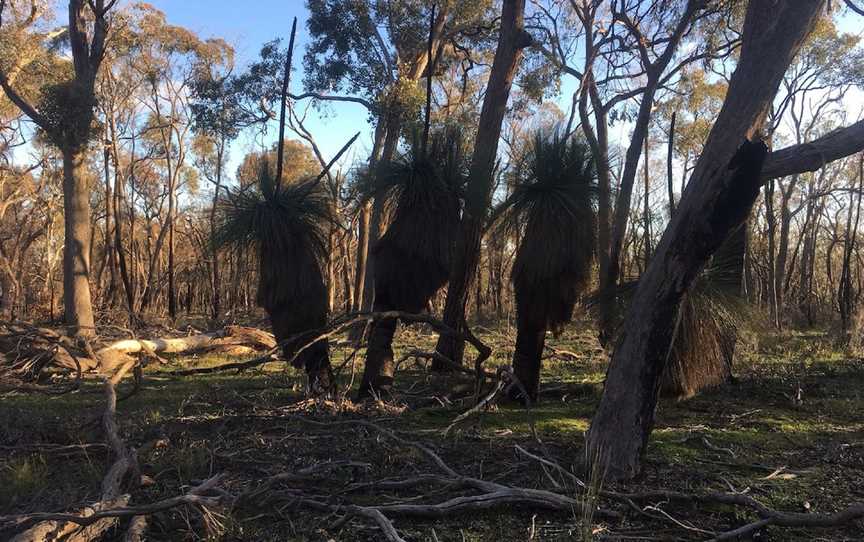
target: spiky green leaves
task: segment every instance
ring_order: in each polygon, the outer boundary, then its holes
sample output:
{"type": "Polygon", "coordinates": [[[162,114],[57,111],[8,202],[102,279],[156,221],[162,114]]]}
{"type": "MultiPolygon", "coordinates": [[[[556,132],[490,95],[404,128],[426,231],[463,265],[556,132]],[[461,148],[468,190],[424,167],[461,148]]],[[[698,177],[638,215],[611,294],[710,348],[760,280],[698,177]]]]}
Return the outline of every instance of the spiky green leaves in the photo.
{"type": "Polygon", "coordinates": [[[532,149],[517,167],[515,188],[498,213],[502,219],[499,227],[521,236],[511,276],[514,286],[520,317],[544,327],[549,326],[555,330],[570,319],[576,299],[588,284],[594,251],[596,177],[587,146],[578,140],[563,138],[557,130],[548,135],[537,133],[532,149]]]}
{"type": "Polygon", "coordinates": [[[328,231],[333,219],[328,194],[321,184],[310,179],[278,187],[266,164],[261,168],[257,184],[230,191],[219,202],[220,219],[214,239],[218,246],[258,249],[260,259],[259,302],[267,309],[281,304],[294,303],[324,287],[321,272],[328,257],[328,231]]]}

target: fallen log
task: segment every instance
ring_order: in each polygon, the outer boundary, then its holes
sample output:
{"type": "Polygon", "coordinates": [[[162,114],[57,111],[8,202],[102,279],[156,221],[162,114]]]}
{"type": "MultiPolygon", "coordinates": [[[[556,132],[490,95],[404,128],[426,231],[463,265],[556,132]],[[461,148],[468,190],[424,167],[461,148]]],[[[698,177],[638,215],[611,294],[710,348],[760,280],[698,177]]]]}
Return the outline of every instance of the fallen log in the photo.
{"type": "Polygon", "coordinates": [[[151,339],[125,339],[111,343],[95,351],[79,341],[50,329],[15,323],[5,326],[0,331],[0,350],[3,354],[3,368],[36,380],[43,369],[50,365],[74,371],[95,372],[111,374],[126,363],[140,355],[156,357],[160,354],[184,354],[217,352],[238,355],[273,349],[277,343],[271,333],[256,328],[240,326],[228,326],[218,331],[181,337],[171,337],[151,339]]]}
{"type": "Polygon", "coordinates": [[[275,338],[271,333],[255,328],[239,326],[227,326],[223,329],[215,332],[174,338],[142,339],[128,339],[115,342],[96,351],[99,372],[110,372],[130,359],[134,353],[148,355],[163,354],[221,352],[237,355],[252,351],[269,350],[276,346],[275,338]]]}

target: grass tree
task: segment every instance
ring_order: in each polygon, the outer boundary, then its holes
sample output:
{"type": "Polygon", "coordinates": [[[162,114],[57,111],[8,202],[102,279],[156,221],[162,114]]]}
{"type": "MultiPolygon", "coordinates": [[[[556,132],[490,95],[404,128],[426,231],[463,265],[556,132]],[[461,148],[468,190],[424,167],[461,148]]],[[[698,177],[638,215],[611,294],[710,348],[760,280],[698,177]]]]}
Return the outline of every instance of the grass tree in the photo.
{"type": "MultiPolygon", "coordinates": [[[[259,263],[258,304],[267,311],[276,339],[281,342],[293,335],[326,326],[328,313],[327,290],[324,279],[328,251],[328,231],[332,220],[329,196],[319,177],[300,180],[286,185],[277,183],[265,159],[255,184],[228,191],[220,201],[220,221],[215,234],[215,241],[219,246],[253,247],[258,251],[259,263]]],[[[305,368],[310,380],[310,389],[316,392],[330,391],[333,383],[327,340],[322,340],[298,352],[302,344],[291,342],[283,345],[283,355],[297,367],[305,368]]]]}
{"type": "MultiPolygon", "coordinates": [[[[376,312],[396,310],[417,313],[425,309],[431,297],[447,282],[456,237],[458,232],[460,204],[459,193],[465,176],[466,164],[462,154],[460,138],[454,133],[436,135],[429,144],[428,153],[423,152],[419,141],[415,141],[410,151],[400,159],[379,163],[368,173],[369,191],[386,201],[391,210],[392,219],[384,234],[373,248],[376,264],[374,268],[375,300],[373,308],[376,312]]],[[[365,370],[359,393],[360,399],[390,391],[394,374],[392,343],[397,323],[395,319],[383,319],[373,323],[370,330],[365,370]]]]}
{"type": "Polygon", "coordinates": [[[679,399],[686,399],[695,395],[701,390],[729,382],[732,377],[733,360],[740,328],[748,319],[750,308],[741,294],[744,269],[744,257],[747,241],[747,223],[739,227],[720,247],[683,299],[674,330],[674,338],[660,382],[662,395],[679,399]]]}
{"type": "MultiPolygon", "coordinates": [[[[596,175],[588,149],[582,142],[564,137],[557,130],[549,135],[537,133],[532,148],[517,169],[514,191],[498,211],[501,217],[498,227],[515,232],[520,238],[511,275],[515,296],[517,315],[517,338],[513,361],[514,373],[524,387],[530,401],[537,400],[541,362],[547,331],[560,332],[564,324],[570,321],[576,301],[589,284],[594,251],[596,175]]],[[[521,390],[513,389],[514,397],[522,396],[521,390]]]]}

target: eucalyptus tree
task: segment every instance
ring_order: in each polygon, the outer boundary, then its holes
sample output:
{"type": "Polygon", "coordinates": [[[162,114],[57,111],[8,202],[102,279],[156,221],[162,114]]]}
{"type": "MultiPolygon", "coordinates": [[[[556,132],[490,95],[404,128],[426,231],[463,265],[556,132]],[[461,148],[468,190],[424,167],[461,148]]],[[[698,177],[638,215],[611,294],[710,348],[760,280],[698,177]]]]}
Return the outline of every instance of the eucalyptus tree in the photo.
{"type": "MultiPolygon", "coordinates": [[[[369,163],[392,160],[405,124],[419,119],[424,93],[421,82],[428,69],[466,61],[473,64],[477,48],[485,45],[490,23],[492,2],[488,0],[441,0],[431,3],[424,0],[402,0],[387,2],[368,0],[345,2],[338,0],[307,0],[310,17],[307,24],[312,38],[304,58],[306,92],[292,97],[355,102],[364,105],[376,125],[369,163]],[[338,96],[345,91],[350,96],[338,96]]],[[[383,206],[374,199],[362,207],[360,224],[369,226],[359,233],[355,295],[364,311],[371,309],[373,297],[374,257],[370,251],[380,236],[383,206]]]]}
{"type": "Polygon", "coordinates": [[[688,186],[648,268],[639,283],[610,363],[602,399],[592,420],[587,440],[589,459],[601,462],[612,477],[631,477],[637,474],[652,429],[660,381],[674,336],[674,323],[678,317],[682,300],[711,256],[749,215],[763,182],[768,179],[817,169],[826,162],[860,151],[864,144],[864,120],[810,142],[770,153],[758,134],[787,69],[826,7],[823,0],[787,1],[773,3],[749,2],[743,26],[742,50],[721,111],[707,139],[688,186]]]}
{"type": "Polygon", "coordinates": [[[617,323],[616,294],[621,272],[621,257],[627,230],[633,188],[656,100],[666,86],[670,86],[688,65],[698,62],[709,65],[712,61],[728,57],[739,45],[734,25],[739,7],[729,0],[659,0],[646,2],[631,0],[607,3],[599,0],[574,0],[564,3],[551,0],[554,9],[540,9],[536,18],[538,50],[564,74],[576,79],[578,85],[576,102],[582,129],[597,161],[598,175],[598,259],[600,271],[600,338],[603,343],[611,343],[617,323]],[[623,159],[623,166],[617,188],[613,195],[611,170],[613,155],[610,151],[608,128],[615,121],[628,121],[634,124],[623,159]],[[578,21],[577,30],[558,21],[564,16],[578,21]]]}
{"type": "MultiPolygon", "coordinates": [[[[800,144],[832,129],[835,119],[843,115],[845,98],[851,87],[864,87],[864,50],[860,46],[860,35],[840,32],[831,17],[822,17],[786,74],[770,112],[767,129],[776,144],[785,141],[800,144]]],[[[768,301],[773,323],[779,327],[783,327],[784,301],[788,286],[787,280],[790,249],[790,235],[793,218],[805,207],[804,202],[795,202],[801,183],[809,174],[797,174],[789,177],[769,180],[764,187],[764,198],[768,245],[768,301]]]]}
{"type": "MultiPolygon", "coordinates": [[[[11,52],[24,52],[23,58],[14,58],[0,65],[0,84],[9,100],[45,133],[47,137],[62,152],[64,177],[63,187],[64,203],[65,247],[63,259],[64,283],[64,309],[66,323],[77,333],[85,336],[96,334],[90,287],[90,208],[88,180],[84,172],[88,146],[94,133],[95,107],[96,103],[95,86],[108,41],[110,22],[109,13],[115,5],[115,1],[95,0],[69,0],[68,21],[64,37],[69,48],[54,48],[50,36],[36,34],[35,55],[27,48],[5,49],[11,52]],[[17,80],[40,68],[49,78],[39,92],[31,93],[22,92],[17,80]],[[33,61],[38,56],[57,67],[56,72],[44,71],[47,64],[33,61]]],[[[0,0],[0,31],[4,31],[3,18],[8,17],[6,24],[12,26],[12,33],[28,35],[46,7],[35,0],[19,4],[0,0]]]]}
{"type": "MultiPolygon", "coordinates": [[[[525,48],[532,44],[532,38],[524,28],[525,0],[503,0],[497,46],[482,106],[465,192],[465,203],[460,224],[460,231],[450,272],[449,284],[443,318],[445,323],[453,329],[461,330],[465,323],[465,312],[469,291],[478,266],[483,233],[488,217],[494,182],[494,171],[502,125],[506,112],[512,86],[525,48]]],[[[435,350],[444,357],[456,363],[461,363],[464,346],[463,342],[453,337],[441,335],[435,350]]],[[[446,370],[447,366],[439,362],[432,366],[438,370],[446,370]]]]}
{"type": "MultiPolygon", "coordinates": [[[[148,6],[137,6],[140,14],[136,19],[136,42],[129,61],[145,82],[143,104],[148,112],[144,135],[153,153],[162,163],[167,191],[167,212],[154,247],[154,253],[158,255],[167,243],[167,300],[169,316],[176,318],[177,302],[175,243],[177,196],[186,175],[190,173],[189,147],[194,120],[190,103],[191,92],[202,71],[231,61],[233,50],[222,40],[203,40],[187,29],[169,24],[163,13],[148,6]]],[[[155,294],[158,257],[151,258],[142,301],[142,308],[148,306],[155,294]]]]}
{"type": "MultiPolygon", "coordinates": [[[[224,171],[227,160],[230,143],[238,137],[243,129],[253,123],[255,118],[244,105],[242,94],[236,86],[236,80],[233,76],[234,64],[234,50],[225,43],[222,47],[223,53],[218,62],[202,62],[197,64],[192,85],[192,99],[190,105],[193,118],[193,128],[196,133],[196,165],[213,187],[213,193],[209,217],[211,237],[215,232],[217,225],[217,206],[224,183],[224,171]]],[[[219,320],[222,311],[221,294],[221,278],[218,248],[213,244],[210,251],[211,315],[214,320],[219,320]]]]}

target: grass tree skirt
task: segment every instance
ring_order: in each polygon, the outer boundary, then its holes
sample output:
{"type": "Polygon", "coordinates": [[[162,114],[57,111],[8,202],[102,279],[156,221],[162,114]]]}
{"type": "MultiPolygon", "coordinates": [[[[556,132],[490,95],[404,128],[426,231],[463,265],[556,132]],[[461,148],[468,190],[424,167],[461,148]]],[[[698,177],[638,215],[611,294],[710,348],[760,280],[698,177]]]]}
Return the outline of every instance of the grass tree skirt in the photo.
{"type": "MultiPolygon", "coordinates": [[[[310,390],[314,393],[327,393],[333,388],[333,375],[329,357],[329,342],[324,338],[298,352],[304,345],[299,343],[283,345],[283,357],[287,360],[292,360],[293,367],[305,369],[309,379],[310,390]]],[[[311,330],[325,327],[327,323],[327,317],[326,306],[312,311],[298,311],[296,307],[305,305],[300,303],[295,305],[288,305],[282,304],[268,309],[272,328],[277,341],[282,341],[291,336],[311,330]]]]}
{"type": "Polygon", "coordinates": [[[689,293],[683,300],[667,365],[661,379],[661,395],[683,399],[691,398],[701,390],[729,382],[732,376],[732,365],[740,328],[748,319],[748,307],[741,295],[745,252],[749,228],[746,223],[732,232],[729,237],[720,247],[689,293]]]}
{"type": "MultiPolygon", "coordinates": [[[[430,143],[427,156],[416,139],[407,155],[392,162],[379,164],[369,172],[365,179],[369,191],[386,200],[391,210],[392,220],[373,250],[375,263],[374,268],[375,300],[373,308],[376,312],[395,311],[418,313],[424,311],[431,297],[447,282],[455,240],[458,232],[460,203],[459,196],[466,165],[461,153],[461,140],[457,132],[435,134],[430,143]]],[[[392,343],[397,324],[396,319],[374,321],[370,329],[364,373],[357,399],[387,395],[392,387],[394,374],[392,343]]]]}
{"type": "Polygon", "coordinates": [[[697,294],[686,299],[682,304],[676,337],[667,365],[661,380],[661,395],[681,399],[691,398],[703,389],[714,387],[728,382],[732,375],[732,365],[738,334],[737,323],[727,309],[708,297],[697,294]]]}
{"type": "Polygon", "coordinates": [[[513,360],[514,374],[523,388],[511,388],[510,395],[512,399],[534,401],[538,398],[543,349],[547,329],[557,334],[571,318],[576,301],[588,284],[593,256],[596,217],[594,208],[595,174],[587,147],[581,141],[562,136],[557,130],[549,134],[537,133],[531,150],[517,167],[516,181],[511,195],[496,212],[500,217],[500,235],[520,238],[511,275],[515,295],[518,331],[513,360]]]}
{"type": "MultiPolygon", "coordinates": [[[[327,325],[328,297],[323,272],[327,267],[329,255],[328,232],[333,220],[328,193],[318,179],[308,179],[281,185],[275,181],[265,159],[260,166],[256,185],[228,191],[219,203],[219,223],[214,237],[217,245],[243,249],[254,246],[259,256],[257,303],[267,311],[276,340],[281,342],[295,335],[322,328],[327,325]]],[[[327,341],[321,340],[310,346],[296,342],[283,345],[283,355],[297,367],[305,369],[309,377],[310,391],[317,394],[332,391],[333,383],[327,341]]]]}
{"type": "Polygon", "coordinates": [[[539,394],[540,375],[542,362],[542,355],[545,343],[546,333],[545,327],[539,329],[533,326],[523,324],[519,326],[516,345],[513,357],[513,373],[524,389],[511,388],[511,397],[517,399],[521,398],[521,394],[526,393],[531,402],[536,402],[539,394]]]}

